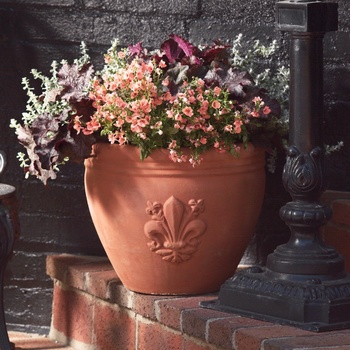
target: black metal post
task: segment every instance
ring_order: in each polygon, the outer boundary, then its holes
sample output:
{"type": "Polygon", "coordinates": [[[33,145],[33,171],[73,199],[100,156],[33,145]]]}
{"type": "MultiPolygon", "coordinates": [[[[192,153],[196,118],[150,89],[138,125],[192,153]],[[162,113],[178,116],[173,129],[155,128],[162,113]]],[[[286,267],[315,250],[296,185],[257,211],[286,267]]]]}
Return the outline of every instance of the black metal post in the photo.
{"type": "Polygon", "coordinates": [[[268,258],[266,268],[253,267],[235,275],[221,286],[218,300],[213,302],[202,302],[201,306],[217,309],[268,321],[295,326],[312,331],[323,331],[337,329],[350,328],[350,276],[344,271],[344,260],[334,248],[325,245],[320,234],[320,228],[331,216],[331,209],[318,201],[324,189],[324,154],[322,134],[323,112],[323,37],[326,32],[337,30],[338,16],[336,3],[326,3],[322,1],[287,0],[276,2],[277,26],[280,30],[290,32],[290,142],[283,174],[283,183],[293,200],[281,208],[280,216],[290,228],[291,236],[287,243],[278,247],[268,258]]]}
{"type": "MultiPolygon", "coordinates": [[[[3,292],[4,276],[8,260],[12,253],[14,241],[19,232],[17,213],[17,201],[15,193],[16,193],[15,187],[5,184],[0,183],[0,350],[10,350],[14,349],[14,344],[9,341],[5,317],[3,298],[3,292]]],[[[0,151],[0,175],[4,168],[6,163],[4,153],[0,151]]]]}

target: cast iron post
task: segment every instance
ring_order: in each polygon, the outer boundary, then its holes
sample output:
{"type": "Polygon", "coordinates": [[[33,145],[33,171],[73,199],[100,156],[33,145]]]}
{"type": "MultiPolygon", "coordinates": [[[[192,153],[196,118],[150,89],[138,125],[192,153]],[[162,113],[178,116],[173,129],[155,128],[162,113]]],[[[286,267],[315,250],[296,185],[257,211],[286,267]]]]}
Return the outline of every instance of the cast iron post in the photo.
{"type": "MultiPolygon", "coordinates": [[[[5,317],[3,298],[3,290],[4,276],[8,260],[12,253],[15,238],[19,233],[18,224],[16,191],[15,187],[5,184],[0,183],[0,350],[9,350],[14,349],[14,344],[9,342],[5,317]]],[[[0,175],[6,164],[6,160],[4,152],[0,151],[0,175]]]]}
{"type": "Polygon", "coordinates": [[[278,30],[290,32],[290,136],[286,162],[283,174],[283,183],[293,200],[281,208],[280,216],[290,228],[291,234],[289,242],[277,247],[273,254],[269,254],[266,268],[254,267],[236,274],[221,286],[218,300],[213,302],[201,302],[201,306],[232,312],[250,317],[283,324],[287,324],[314,331],[323,331],[350,327],[350,276],[344,271],[344,260],[334,248],[325,245],[320,234],[320,228],[331,216],[331,209],[318,201],[324,189],[324,154],[322,133],[323,115],[323,37],[326,32],[337,30],[338,19],[337,4],[320,1],[296,0],[277,1],[276,10],[277,14],[276,18],[278,30]]]}

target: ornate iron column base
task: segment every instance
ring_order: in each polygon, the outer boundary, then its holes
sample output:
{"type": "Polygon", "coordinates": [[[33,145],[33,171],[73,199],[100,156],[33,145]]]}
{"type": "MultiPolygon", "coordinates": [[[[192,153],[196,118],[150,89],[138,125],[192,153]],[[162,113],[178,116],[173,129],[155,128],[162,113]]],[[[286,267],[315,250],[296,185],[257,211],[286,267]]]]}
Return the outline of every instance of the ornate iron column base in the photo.
{"type": "Polygon", "coordinates": [[[293,199],[280,209],[280,215],[290,229],[291,237],[287,243],[276,248],[273,254],[269,255],[266,268],[255,267],[236,274],[222,285],[218,301],[210,303],[201,302],[201,306],[230,312],[267,321],[294,326],[312,331],[323,331],[350,328],[350,276],[344,271],[344,260],[336,250],[325,245],[320,234],[320,228],[331,216],[331,209],[318,201],[325,187],[324,172],[324,155],[322,131],[323,115],[323,39],[325,32],[338,30],[337,4],[318,0],[283,0],[276,3],[277,17],[277,25],[280,30],[291,32],[290,59],[290,119],[289,148],[282,178],[284,186],[293,199]]]}
{"type": "Polygon", "coordinates": [[[12,253],[14,241],[19,234],[19,230],[17,212],[17,204],[16,191],[15,187],[5,184],[0,183],[0,350],[12,350],[15,348],[14,344],[9,341],[5,317],[3,298],[3,292],[4,276],[7,263],[12,253]]]}
{"type": "Polygon", "coordinates": [[[228,312],[265,321],[294,326],[303,329],[318,332],[350,328],[350,278],[347,274],[342,278],[330,281],[322,281],[315,279],[301,282],[284,279],[282,275],[277,279],[271,277],[275,274],[267,268],[253,267],[236,274],[221,286],[218,300],[207,302],[201,302],[202,307],[228,312]]]}
{"type": "Polygon", "coordinates": [[[12,343],[10,343],[7,333],[7,329],[6,325],[5,316],[3,296],[4,278],[7,263],[12,253],[15,238],[18,233],[17,208],[16,189],[12,186],[0,183],[0,350],[10,350],[14,347],[12,343]]]}
{"type": "MultiPolygon", "coordinates": [[[[0,183],[0,350],[15,350],[15,344],[9,341],[5,316],[3,297],[4,277],[7,263],[11,256],[13,251],[13,247],[15,239],[20,237],[19,236],[18,203],[16,195],[16,188],[7,184],[0,183]]],[[[0,149],[0,174],[2,173],[6,165],[6,157],[4,152],[0,149]]]]}

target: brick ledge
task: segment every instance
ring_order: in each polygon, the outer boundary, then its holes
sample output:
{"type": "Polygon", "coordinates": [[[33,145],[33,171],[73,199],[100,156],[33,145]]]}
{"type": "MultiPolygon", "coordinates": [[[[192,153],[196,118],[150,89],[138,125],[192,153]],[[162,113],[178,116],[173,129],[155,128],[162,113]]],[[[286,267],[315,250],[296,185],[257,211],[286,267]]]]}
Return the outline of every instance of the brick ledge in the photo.
{"type": "Polygon", "coordinates": [[[145,295],[129,291],[121,283],[111,266],[107,258],[66,255],[47,256],[47,272],[54,281],[53,315],[51,329],[51,336],[78,349],[86,350],[91,349],[123,349],[164,350],[164,341],[170,346],[167,350],[179,349],[194,350],[217,350],[224,349],[247,350],[280,350],[295,349],[341,350],[350,349],[350,330],[321,333],[314,333],[287,326],[283,326],[198,307],[199,301],[215,299],[216,294],[197,296],[171,296],[145,295]]]}

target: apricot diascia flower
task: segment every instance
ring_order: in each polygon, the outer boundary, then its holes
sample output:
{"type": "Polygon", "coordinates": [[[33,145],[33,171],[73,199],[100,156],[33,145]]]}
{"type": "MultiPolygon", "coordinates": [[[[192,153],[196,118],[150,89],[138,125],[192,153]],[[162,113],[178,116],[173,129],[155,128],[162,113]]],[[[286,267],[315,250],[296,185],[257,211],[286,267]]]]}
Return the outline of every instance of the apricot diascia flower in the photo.
{"type": "Polygon", "coordinates": [[[132,144],[140,147],[142,159],[148,156],[154,148],[168,148],[170,158],[175,162],[189,162],[195,166],[203,160],[201,154],[208,148],[213,147],[222,152],[236,153],[240,143],[246,144],[251,138],[251,130],[257,130],[276,117],[268,103],[269,99],[262,90],[257,89],[248,77],[234,69],[225,55],[227,47],[219,43],[203,49],[199,49],[181,38],[173,35],[155,52],[148,52],[140,44],[121,50],[114,44],[105,56],[105,66],[101,73],[94,78],[89,96],[95,110],[89,121],[78,116],[74,120],[73,128],[79,133],[88,135],[96,132],[106,136],[111,143],[124,144],[132,144]],[[191,154],[188,158],[183,152],[183,148],[190,148],[191,154]],[[213,64],[216,57],[220,57],[219,64],[213,64]]]}
{"type": "MultiPolygon", "coordinates": [[[[258,53],[267,52],[255,44],[252,57],[239,54],[237,39],[231,48],[216,40],[210,45],[197,47],[177,35],[170,35],[155,52],[146,50],[140,42],[122,50],[116,39],[106,54],[103,69],[96,72],[88,55],[86,46],[82,44],[82,55],[71,64],[64,60],[60,63],[52,62],[51,76],[46,76],[36,70],[32,71],[33,78],[41,81],[41,92],[37,94],[27,78],[22,81],[28,96],[27,106],[21,123],[12,119],[11,126],[15,129],[19,142],[27,149],[27,154],[19,154],[20,161],[27,174],[35,175],[45,183],[50,179],[55,179],[58,168],[67,158],[79,162],[91,156],[93,143],[104,141],[121,145],[127,144],[139,147],[141,159],[148,157],[155,148],[168,149],[170,159],[178,163],[188,162],[196,167],[205,157],[204,152],[212,147],[219,153],[228,152],[235,155],[250,142],[272,150],[282,145],[286,129],[283,120],[279,120],[281,110],[279,102],[268,95],[269,85],[276,91],[281,85],[280,78],[287,75],[281,70],[277,75],[271,70],[259,71],[265,56],[258,53]],[[265,84],[267,77],[273,78],[271,84],[265,84]],[[265,86],[258,86],[255,82],[261,82],[265,86]]],[[[285,100],[286,89],[279,95],[285,100]]]]}
{"type": "Polygon", "coordinates": [[[217,100],[214,100],[212,103],[212,107],[215,109],[219,109],[221,107],[221,103],[217,100]]]}

